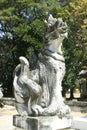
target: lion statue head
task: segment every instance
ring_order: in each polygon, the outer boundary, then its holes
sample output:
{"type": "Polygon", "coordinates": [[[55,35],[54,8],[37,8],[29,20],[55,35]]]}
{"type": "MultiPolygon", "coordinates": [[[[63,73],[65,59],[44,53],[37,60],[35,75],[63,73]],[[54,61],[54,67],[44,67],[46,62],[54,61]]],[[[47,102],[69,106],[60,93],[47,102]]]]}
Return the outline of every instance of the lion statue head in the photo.
{"type": "Polygon", "coordinates": [[[45,22],[45,28],[44,43],[44,48],[50,50],[48,51],[56,52],[61,54],[62,53],[61,50],[61,45],[65,37],[66,38],[68,34],[68,27],[66,23],[67,22],[63,22],[62,18],[58,18],[58,19],[52,17],[54,16],[50,15],[47,22],[47,20],[43,21],[45,22]]]}

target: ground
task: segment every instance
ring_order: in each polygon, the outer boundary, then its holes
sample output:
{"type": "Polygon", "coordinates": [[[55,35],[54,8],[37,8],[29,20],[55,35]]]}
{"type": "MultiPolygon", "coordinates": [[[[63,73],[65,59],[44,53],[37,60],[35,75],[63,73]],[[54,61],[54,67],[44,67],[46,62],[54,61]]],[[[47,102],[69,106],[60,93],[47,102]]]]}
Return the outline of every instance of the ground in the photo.
{"type": "MultiPolygon", "coordinates": [[[[13,124],[12,121],[13,119],[13,115],[18,114],[15,108],[15,107],[5,105],[3,108],[0,108],[0,130],[16,130],[14,126],[11,124],[13,124]]],[[[87,113],[75,112],[72,111],[71,115],[72,114],[74,116],[87,116],[87,113]]]]}
{"type": "MultiPolygon", "coordinates": [[[[0,130],[16,130],[14,126],[13,125],[13,121],[12,123],[13,119],[13,115],[18,114],[17,109],[16,111],[15,107],[6,105],[2,108],[0,108],[0,130]]],[[[73,116],[87,116],[87,113],[84,113],[72,111],[71,114],[73,116]]],[[[74,94],[75,98],[79,98],[80,97],[80,93],[77,92],[74,94]]],[[[66,96],[68,99],[70,95],[69,94],[68,92],[66,95],[66,96]]],[[[19,130],[23,130],[21,129],[16,129],[19,130]]]]}
{"type": "MultiPolygon", "coordinates": [[[[6,105],[2,108],[0,108],[0,130],[16,130],[14,126],[13,125],[13,115],[18,114],[16,109],[15,108],[15,107],[8,105],[6,105]]],[[[73,111],[71,112],[72,116],[80,117],[78,116],[87,116],[87,113],[76,112],[73,111]]],[[[74,94],[75,98],[80,98],[80,93],[78,91],[74,94]]],[[[68,93],[67,92],[66,97],[69,98],[70,94],[68,93]]],[[[20,130],[22,129],[17,129],[20,130]]]]}
{"type": "Polygon", "coordinates": [[[11,117],[15,114],[17,114],[17,112],[15,108],[11,106],[6,106],[6,105],[2,108],[0,108],[0,130],[15,130],[15,126],[14,128],[12,124],[14,123],[12,123],[13,117],[11,117]]]}

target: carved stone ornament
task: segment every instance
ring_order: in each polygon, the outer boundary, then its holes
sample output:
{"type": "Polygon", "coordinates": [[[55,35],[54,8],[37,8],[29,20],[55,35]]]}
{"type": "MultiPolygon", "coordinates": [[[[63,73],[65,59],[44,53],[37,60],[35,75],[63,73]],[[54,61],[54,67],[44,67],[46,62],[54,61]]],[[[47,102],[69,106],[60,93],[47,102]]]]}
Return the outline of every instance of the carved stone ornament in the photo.
{"type": "Polygon", "coordinates": [[[68,115],[69,113],[70,115],[70,108],[66,105],[64,103],[63,98],[61,93],[62,89],[62,81],[65,74],[65,61],[62,53],[61,46],[62,48],[62,43],[65,37],[67,37],[68,28],[66,23],[60,18],[57,19],[50,15],[47,22],[45,19],[45,34],[43,42],[43,47],[39,55],[38,56],[38,60],[34,55],[34,58],[31,58],[29,61],[24,57],[23,56],[19,57],[20,63],[15,69],[14,74],[14,79],[13,83],[14,89],[14,94],[16,101],[16,108],[20,115],[26,116],[24,115],[31,116],[51,116],[58,115],[58,117],[63,117],[68,115]]]}

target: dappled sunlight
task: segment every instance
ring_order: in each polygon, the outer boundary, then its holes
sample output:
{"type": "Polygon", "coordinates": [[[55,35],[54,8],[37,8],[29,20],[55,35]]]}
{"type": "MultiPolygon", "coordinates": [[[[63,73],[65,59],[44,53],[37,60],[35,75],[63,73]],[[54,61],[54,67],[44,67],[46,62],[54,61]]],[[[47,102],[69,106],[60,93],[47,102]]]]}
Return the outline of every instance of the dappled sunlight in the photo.
{"type": "MultiPolygon", "coordinates": [[[[81,93],[80,93],[79,89],[75,89],[74,94],[73,92],[74,98],[80,98],[81,97],[81,93]]],[[[70,97],[70,91],[71,90],[67,91],[65,96],[66,96],[67,99],[71,98],[70,97]]]]}

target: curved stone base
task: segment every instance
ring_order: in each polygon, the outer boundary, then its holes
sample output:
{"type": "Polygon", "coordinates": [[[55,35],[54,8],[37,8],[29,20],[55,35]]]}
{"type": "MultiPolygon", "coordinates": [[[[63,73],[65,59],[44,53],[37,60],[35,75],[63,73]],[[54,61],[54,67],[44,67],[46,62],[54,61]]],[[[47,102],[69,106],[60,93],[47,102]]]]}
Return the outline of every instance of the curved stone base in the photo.
{"type": "Polygon", "coordinates": [[[47,117],[48,116],[42,117],[34,117],[26,116],[14,115],[13,118],[13,125],[17,127],[22,128],[25,130],[58,130],[71,127],[71,118],[70,117],[66,117],[62,118],[62,119],[57,116],[53,116],[47,117]]]}

